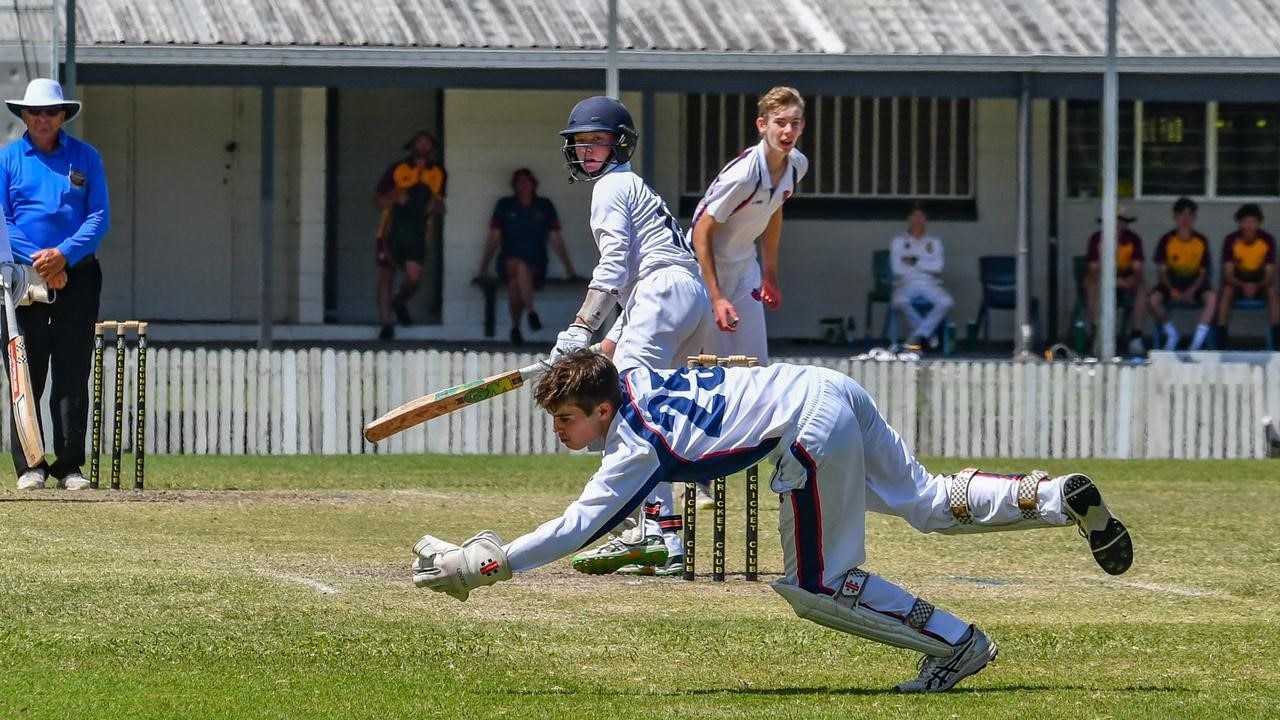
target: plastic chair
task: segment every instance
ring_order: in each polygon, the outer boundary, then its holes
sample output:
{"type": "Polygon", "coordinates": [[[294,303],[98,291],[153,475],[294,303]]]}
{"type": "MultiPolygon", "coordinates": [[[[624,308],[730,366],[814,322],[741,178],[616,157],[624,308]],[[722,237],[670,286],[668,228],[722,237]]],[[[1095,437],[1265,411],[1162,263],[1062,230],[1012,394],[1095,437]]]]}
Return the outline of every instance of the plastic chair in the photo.
{"type": "MultiPolygon", "coordinates": [[[[979,261],[979,275],[982,291],[982,300],[975,324],[980,331],[984,345],[989,345],[989,332],[990,310],[1003,310],[1016,311],[1016,258],[1012,256],[980,256],[979,261]]],[[[1031,320],[1036,337],[1033,342],[1038,341],[1038,299],[1033,296],[1030,300],[1031,320]]]]}
{"type": "Polygon", "coordinates": [[[874,306],[878,303],[883,303],[886,307],[886,313],[883,333],[887,337],[894,314],[891,303],[893,284],[893,277],[889,250],[875,250],[873,254],[872,262],[873,278],[873,287],[868,291],[866,305],[866,316],[864,326],[865,339],[864,344],[869,348],[872,343],[870,331],[873,326],[872,322],[874,306]]]}
{"type": "MultiPolygon", "coordinates": [[[[1072,313],[1073,323],[1081,322],[1088,326],[1090,318],[1086,317],[1087,305],[1083,280],[1088,271],[1088,262],[1087,255],[1076,255],[1072,257],[1073,278],[1076,289],[1076,295],[1075,306],[1072,313]]],[[[1121,337],[1128,336],[1133,307],[1133,295],[1117,291],[1116,298],[1116,307],[1119,324],[1118,330],[1121,337]]],[[[1081,347],[1075,347],[1076,351],[1082,353],[1085,349],[1081,347]]]]}
{"type": "MultiPolygon", "coordinates": [[[[1166,315],[1171,321],[1178,311],[1193,311],[1199,314],[1205,306],[1201,301],[1169,300],[1165,306],[1166,315]]],[[[1155,319],[1153,314],[1151,321],[1153,328],[1153,349],[1162,348],[1166,340],[1163,325],[1155,319]]],[[[1214,332],[1211,331],[1206,342],[1205,349],[1214,349],[1214,332]]]]}
{"type": "MultiPolygon", "coordinates": [[[[1233,311],[1260,311],[1265,312],[1267,308],[1266,301],[1258,298],[1235,298],[1232,303],[1233,311]]],[[[1274,350],[1269,326],[1264,332],[1265,342],[1265,348],[1268,352],[1274,350]]]]}

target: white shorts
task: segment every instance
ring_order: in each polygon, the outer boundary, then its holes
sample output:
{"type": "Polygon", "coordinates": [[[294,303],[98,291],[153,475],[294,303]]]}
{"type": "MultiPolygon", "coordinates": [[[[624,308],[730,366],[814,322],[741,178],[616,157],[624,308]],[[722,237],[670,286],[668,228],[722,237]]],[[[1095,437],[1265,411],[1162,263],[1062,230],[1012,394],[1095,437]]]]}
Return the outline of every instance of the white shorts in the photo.
{"type": "Polygon", "coordinates": [[[685,367],[688,355],[717,352],[719,347],[718,332],[705,286],[702,280],[683,268],[672,267],[654,273],[636,283],[620,318],[609,336],[618,343],[612,360],[620,372],[635,367],[660,369],[685,367]]]}

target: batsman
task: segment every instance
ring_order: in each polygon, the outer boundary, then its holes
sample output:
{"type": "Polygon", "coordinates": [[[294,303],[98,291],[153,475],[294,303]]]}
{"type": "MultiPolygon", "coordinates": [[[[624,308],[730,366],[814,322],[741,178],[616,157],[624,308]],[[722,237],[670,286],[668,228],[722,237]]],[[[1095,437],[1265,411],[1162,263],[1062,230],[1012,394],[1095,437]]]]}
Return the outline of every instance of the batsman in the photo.
{"type": "Polygon", "coordinates": [[[563,514],[506,544],[489,529],[457,545],[427,534],[415,545],[414,584],[466,601],[470,592],[548,563],[588,546],[636,508],[659,482],[705,482],[767,459],[775,466],[769,486],[779,497],[779,530],[784,562],[782,577],[771,585],[800,617],[842,632],[922,653],[918,676],[896,685],[899,692],[942,692],[985,667],[997,654],[997,646],[981,629],[865,568],[864,524],[867,509],[899,517],[921,532],[961,533],[1075,526],[1088,543],[1095,561],[1109,574],[1123,574],[1132,564],[1133,550],[1127,528],[1112,514],[1091,478],[1074,472],[1054,478],[1041,471],[1008,476],[967,469],[955,474],[931,474],[914,457],[899,434],[883,419],[868,392],[848,376],[823,368],[782,364],[751,368],[698,367],[674,370],[631,369],[620,375],[608,358],[582,350],[564,354],[537,384],[534,399],[552,415],[555,434],[568,449],[603,449],[601,466],[563,514]]]}

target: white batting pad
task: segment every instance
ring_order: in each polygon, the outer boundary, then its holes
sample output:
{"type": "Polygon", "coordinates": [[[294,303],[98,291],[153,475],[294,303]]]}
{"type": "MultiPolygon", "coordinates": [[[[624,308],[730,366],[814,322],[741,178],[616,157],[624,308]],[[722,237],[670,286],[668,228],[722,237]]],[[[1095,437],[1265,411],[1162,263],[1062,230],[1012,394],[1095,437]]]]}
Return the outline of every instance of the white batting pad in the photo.
{"type": "Polygon", "coordinates": [[[822,626],[896,647],[913,650],[935,657],[950,657],[956,648],[942,641],[927,636],[899,622],[882,616],[862,608],[855,602],[852,607],[845,607],[828,596],[811,593],[801,588],[776,582],[770,585],[775,591],[790,603],[798,617],[812,621],[822,626]]]}
{"type": "Polygon", "coordinates": [[[1023,475],[1006,475],[983,472],[971,467],[953,475],[945,476],[951,513],[956,524],[939,532],[950,534],[959,534],[1070,525],[1074,521],[1062,510],[1062,478],[1050,478],[1046,472],[1037,470],[1023,475]]]}

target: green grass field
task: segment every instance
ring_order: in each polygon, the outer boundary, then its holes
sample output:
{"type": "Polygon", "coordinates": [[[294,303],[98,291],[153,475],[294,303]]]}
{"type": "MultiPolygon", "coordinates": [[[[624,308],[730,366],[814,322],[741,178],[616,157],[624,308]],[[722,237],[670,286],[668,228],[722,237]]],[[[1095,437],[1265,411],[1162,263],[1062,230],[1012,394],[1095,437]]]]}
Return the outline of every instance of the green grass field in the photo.
{"type": "MultiPolygon", "coordinates": [[[[733,577],[725,584],[580,576],[564,561],[473,594],[467,603],[413,588],[408,575],[412,545],[425,531],[459,541],[488,526],[510,539],[560,511],[595,466],[591,457],[523,458],[149,458],[147,492],[0,490],[0,718],[257,718],[560,717],[873,718],[1275,718],[1280,706],[1280,534],[1280,465],[1275,462],[1041,462],[1048,471],[1083,470],[1092,474],[1135,537],[1136,565],[1118,580],[1100,572],[1072,528],[949,537],[920,535],[896,519],[871,516],[866,567],[983,626],[1001,646],[999,659],[946,695],[897,696],[891,686],[914,673],[915,656],[801,622],[767,585],[733,577]]],[[[781,570],[771,501],[761,510],[765,581],[781,570]]],[[[730,481],[730,570],[741,568],[741,484],[730,481]]],[[[989,470],[1029,469],[1027,462],[981,462],[989,470]]],[[[933,461],[934,469],[959,469],[967,463],[933,461]]]]}

